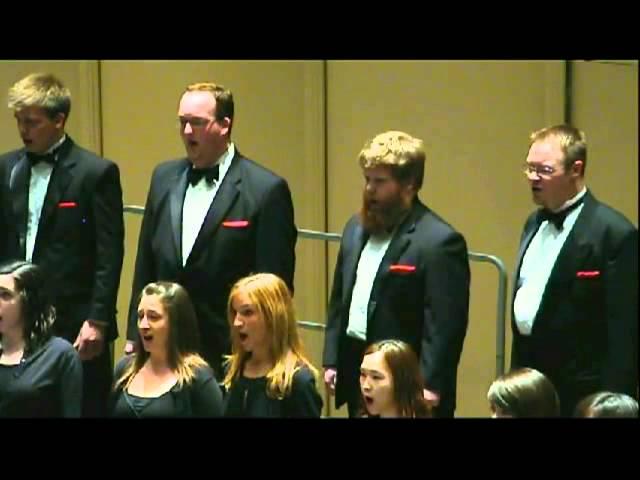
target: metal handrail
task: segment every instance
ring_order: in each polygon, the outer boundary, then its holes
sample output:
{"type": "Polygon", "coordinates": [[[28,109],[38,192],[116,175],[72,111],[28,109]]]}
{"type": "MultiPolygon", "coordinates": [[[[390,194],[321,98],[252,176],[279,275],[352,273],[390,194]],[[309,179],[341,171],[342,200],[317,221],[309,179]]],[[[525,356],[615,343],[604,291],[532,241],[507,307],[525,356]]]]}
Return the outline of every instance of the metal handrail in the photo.
{"type": "MultiPolygon", "coordinates": [[[[505,358],[505,345],[506,339],[505,334],[506,326],[505,322],[506,310],[506,296],[508,280],[507,272],[503,261],[499,258],[495,256],[487,254],[469,251],[468,256],[471,261],[489,263],[495,266],[498,270],[499,277],[498,282],[496,326],[496,378],[500,376],[504,373],[505,358]]],[[[298,234],[302,238],[339,242],[342,239],[340,234],[322,232],[305,229],[298,229],[298,234]]],[[[298,321],[298,325],[309,330],[321,331],[325,331],[325,325],[320,323],[304,321],[298,321]]],[[[133,205],[125,205],[122,211],[131,213],[144,214],[144,207],[133,205]]]]}
{"type": "Polygon", "coordinates": [[[498,269],[499,274],[497,300],[496,337],[496,378],[503,375],[505,362],[505,345],[506,341],[505,336],[506,297],[507,289],[508,275],[503,261],[499,258],[495,256],[481,253],[472,252],[468,252],[469,259],[473,261],[491,263],[498,269]]]}
{"type": "Polygon", "coordinates": [[[144,208],[143,206],[129,205],[124,205],[123,210],[126,213],[133,213],[144,214],[144,208]]]}
{"type": "Polygon", "coordinates": [[[320,232],[311,230],[302,229],[298,229],[298,233],[301,238],[314,239],[324,240],[331,241],[339,241],[342,239],[340,234],[320,232]]]}
{"type": "MultiPolygon", "coordinates": [[[[496,327],[496,378],[504,374],[506,333],[505,331],[506,299],[508,276],[504,263],[501,259],[495,256],[487,254],[469,251],[468,256],[470,260],[478,262],[490,263],[498,269],[499,277],[498,289],[496,306],[497,310],[496,327]]],[[[330,241],[340,241],[341,235],[333,233],[327,233],[308,230],[299,230],[302,238],[320,239],[330,241]]],[[[303,327],[313,330],[324,330],[326,325],[313,322],[299,321],[298,324],[303,327]]]]}

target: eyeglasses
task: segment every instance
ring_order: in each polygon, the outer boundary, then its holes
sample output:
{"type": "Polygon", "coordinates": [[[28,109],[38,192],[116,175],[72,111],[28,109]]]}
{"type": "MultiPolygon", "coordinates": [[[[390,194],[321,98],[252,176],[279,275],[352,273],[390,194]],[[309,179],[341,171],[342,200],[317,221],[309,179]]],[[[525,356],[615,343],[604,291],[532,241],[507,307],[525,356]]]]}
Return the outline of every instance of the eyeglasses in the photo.
{"type": "Polygon", "coordinates": [[[534,173],[539,177],[550,177],[556,170],[552,167],[544,165],[540,166],[530,165],[532,164],[525,163],[523,166],[523,173],[528,176],[534,173]]]}
{"type": "Polygon", "coordinates": [[[214,119],[205,118],[199,117],[178,117],[177,125],[182,131],[186,127],[187,123],[194,129],[199,128],[203,128],[211,122],[216,120],[214,119]]]}

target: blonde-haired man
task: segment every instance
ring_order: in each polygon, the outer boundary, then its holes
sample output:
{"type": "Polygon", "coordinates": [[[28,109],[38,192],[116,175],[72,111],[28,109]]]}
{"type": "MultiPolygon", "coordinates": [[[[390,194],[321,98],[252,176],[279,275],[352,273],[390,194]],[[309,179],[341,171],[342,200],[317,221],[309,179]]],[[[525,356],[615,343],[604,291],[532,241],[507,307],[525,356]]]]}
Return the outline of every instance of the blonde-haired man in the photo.
{"type": "Polygon", "coordinates": [[[425,396],[435,407],[435,416],[452,418],[455,409],[457,369],[467,329],[470,277],[467,247],[463,236],[419,200],[417,193],[423,185],[425,157],[423,142],[404,132],[390,131],[378,135],[366,143],[359,156],[359,161],[365,180],[361,212],[350,219],[344,229],[332,287],[324,349],[325,384],[336,394],[336,408],[347,402],[350,416],[357,415],[360,400],[359,369],[366,345],[385,339],[397,339],[408,343],[418,356],[426,387],[425,396]]]}
{"type": "Polygon", "coordinates": [[[117,337],[116,300],[123,259],[124,230],[119,166],[77,145],[65,131],[71,108],[70,92],[59,79],[50,74],[34,73],[13,84],[8,93],[8,107],[13,111],[24,147],[0,156],[0,260],[23,259],[39,265],[45,272],[57,312],[54,328],[55,333],[71,342],[78,350],[83,363],[83,416],[104,416],[112,375],[109,344],[117,337]]]}

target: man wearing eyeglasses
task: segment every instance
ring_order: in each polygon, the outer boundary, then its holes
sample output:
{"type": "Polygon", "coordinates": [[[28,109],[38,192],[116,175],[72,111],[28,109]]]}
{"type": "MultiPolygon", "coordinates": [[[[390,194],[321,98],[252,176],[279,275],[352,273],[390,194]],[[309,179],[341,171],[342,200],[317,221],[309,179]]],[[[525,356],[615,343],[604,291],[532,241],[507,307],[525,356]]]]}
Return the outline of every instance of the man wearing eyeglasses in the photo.
{"type": "Polygon", "coordinates": [[[197,83],[188,86],[180,99],[178,111],[178,126],[186,151],[187,157],[162,163],[153,172],[140,233],[131,298],[126,353],[132,352],[138,335],[136,326],[139,294],[147,283],[160,280],[174,281],[186,288],[193,302],[199,322],[201,353],[215,371],[218,379],[222,379],[222,356],[230,352],[230,334],[226,316],[227,301],[231,286],[240,278],[254,272],[270,272],[282,278],[293,292],[297,230],[294,223],[294,212],[290,190],[286,180],[242,155],[231,140],[234,115],[234,100],[231,92],[222,86],[212,83],[197,83]]]}
{"type": "Polygon", "coordinates": [[[530,215],[525,225],[517,258],[512,314],[513,343],[512,348],[512,368],[526,367],[535,368],[549,377],[558,391],[563,416],[571,416],[578,401],[589,394],[604,390],[625,393],[636,397],[638,381],[638,230],[619,212],[599,201],[586,186],[584,177],[587,158],[587,145],[584,133],[571,126],[559,125],[533,132],[524,171],[529,183],[533,200],[541,208],[530,215]]]}

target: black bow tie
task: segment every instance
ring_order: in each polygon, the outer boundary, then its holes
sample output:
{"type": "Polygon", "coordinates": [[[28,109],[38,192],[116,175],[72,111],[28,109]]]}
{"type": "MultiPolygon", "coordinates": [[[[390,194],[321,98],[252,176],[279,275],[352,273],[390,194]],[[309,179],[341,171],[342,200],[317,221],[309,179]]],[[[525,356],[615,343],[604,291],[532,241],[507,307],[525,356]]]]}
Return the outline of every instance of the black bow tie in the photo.
{"type": "Polygon", "coordinates": [[[583,203],[584,199],[584,196],[577,201],[573,204],[563,210],[559,212],[552,212],[548,209],[544,209],[540,210],[540,222],[546,220],[554,224],[554,225],[558,231],[562,231],[563,227],[564,221],[568,214],[583,203]]]}
{"type": "Polygon", "coordinates": [[[48,154],[36,154],[32,152],[26,152],[26,155],[32,167],[36,165],[41,162],[45,162],[54,165],[56,160],[56,153],[55,151],[48,154]]]}
{"type": "Polygon", "coordinates": [[[188,180],[191,185],[194,186],[204,177],[207,183],[210,185],[212,184],[214,180],[218,181],[219,173],[219,164],[209,168],[203,169],[196,169],[192,167],[188,172],[188,180]]]}

